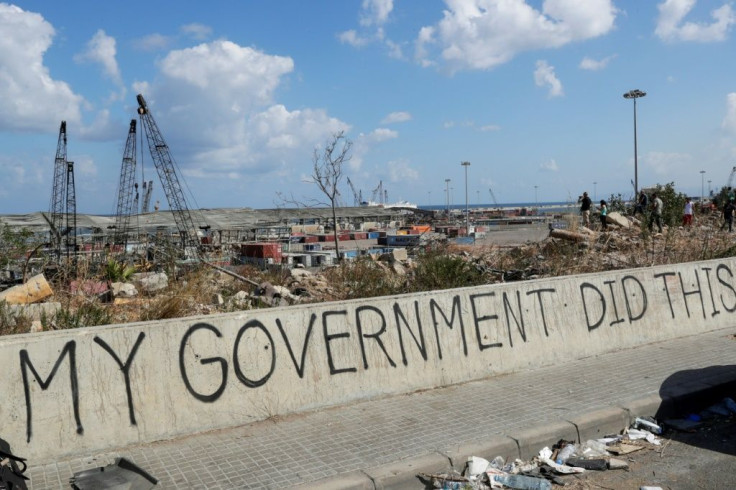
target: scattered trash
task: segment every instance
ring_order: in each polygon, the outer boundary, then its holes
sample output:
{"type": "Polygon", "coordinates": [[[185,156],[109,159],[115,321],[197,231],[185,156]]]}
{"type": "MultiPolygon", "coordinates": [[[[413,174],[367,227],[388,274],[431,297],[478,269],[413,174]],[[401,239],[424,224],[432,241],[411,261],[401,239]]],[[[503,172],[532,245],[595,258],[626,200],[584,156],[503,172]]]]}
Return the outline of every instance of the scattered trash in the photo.
{"type": "Polygon", "coordinates": [[[596,470],[600,471],[608,469],[608,465],[606,459],[596,459],[574,458],[569,458],[567,464],[574,467],[583,468],[587,470],[596,470]]]}
{"type": "Polygon", "coordinates": [[[623,460],[615,458],[610,458],[608,461],[608,469],[610,470],[623,469],[628,470],[629,466],[627,462],[623,460]]]}
{"type": "Polygon", "coordinates": [[[663,431],[660,425],[657,424],[653,419],[649,418],[644,418],[636,417],[634,423],[634,427],[638,428],[642,428],[654,434],[662,434],[663,431]]]}
{"type": "Polygon", "coordinates": [[[551,490],[551,483],[545,479],[526,476],[522,475],[506,474],[494,474],[492,477],[493,481],[501,483],[507,487],[520,490],[551,490]]]}
{"type": "Polygon", "coordinates": [[[158,480],[130,461],[124,458],[117,458],[115,462],[106,466],[82,471],[75,473],[70,480],[71,487],[76,490],[100,490],[104,489],[127,490],[147,490],[152,488],[157,485],[158,480]]]}

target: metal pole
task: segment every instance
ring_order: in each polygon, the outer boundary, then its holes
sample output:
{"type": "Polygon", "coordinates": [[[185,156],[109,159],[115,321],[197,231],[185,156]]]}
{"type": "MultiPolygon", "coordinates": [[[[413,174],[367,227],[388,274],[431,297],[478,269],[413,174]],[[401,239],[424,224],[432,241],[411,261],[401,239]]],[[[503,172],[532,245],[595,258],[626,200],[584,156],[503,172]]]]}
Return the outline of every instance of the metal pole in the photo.
{"type": "Polygon", "coordinates": [[[705,170],[701,170],[700,172],[701,176],[701,209],[704,204],[704,178],[705,170]]]}
{"type": "Polygon", "coordinates": [[[450,179],[445,179],[446,185],[446,212],[449,219],[450,209],[450,200],[449,185],[450,179]]]}
{"type": "Polygon", "coordinates": [[[634,145],[635,167],[635,181],[634,183],[635,191],[634,195],[636,200],[638,197],[638,155],[637,132],[637,128],[636,105],[636,96],[633,100],[634,102],[634,145]]]}
{"type": "Polygon", "coordinates": [[[644,92],[638,89],[635,89],[623,94],[623,97],[627,99],[633,99],[634,117],[634,146],[635,168],[634,186],[635,194],[635,199],[638,199],[639,188],[638,185],[638,155],[637,132],[637,121],[636,100],[637,98],[646,96],[646,92],[644,92]]]}
{"type": "Polygon", "coordinates": [[[465,204],[466,232],[466,236],[469,236],[469,220],[468,199],[468,180],[467,176],[468,172],[468,167],[470,166],[470,162],[465,161],[460,163],[465,169],[465,204]]]}
{"type": "Polygon", "coordinates": [[[594,201],[597,201],[597,182],[593,182],[594,186],[594,201]]]}

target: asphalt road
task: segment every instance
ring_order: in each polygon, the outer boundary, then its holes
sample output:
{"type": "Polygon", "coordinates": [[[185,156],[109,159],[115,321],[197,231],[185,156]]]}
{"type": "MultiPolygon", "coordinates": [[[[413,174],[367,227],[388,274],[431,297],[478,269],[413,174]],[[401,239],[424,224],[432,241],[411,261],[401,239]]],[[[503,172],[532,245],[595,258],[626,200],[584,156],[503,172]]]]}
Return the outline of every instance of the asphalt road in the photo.
{"type": "Polygon", "coordinates": [[[736,417],[716,419],[691,432],[667,431],[662,437],[662,446],[656,449],[644,449],[622,457],[627,460],[630,466],[629,471],[622,470],[590,471],[578,476],[564,477],[569,484],[565,487],[573,490],[586,489],[613,489],[617,490],[636,489],[646,486],[677,490],[705,489],[710,490],[721,490],[736,489],[736,417]]]}

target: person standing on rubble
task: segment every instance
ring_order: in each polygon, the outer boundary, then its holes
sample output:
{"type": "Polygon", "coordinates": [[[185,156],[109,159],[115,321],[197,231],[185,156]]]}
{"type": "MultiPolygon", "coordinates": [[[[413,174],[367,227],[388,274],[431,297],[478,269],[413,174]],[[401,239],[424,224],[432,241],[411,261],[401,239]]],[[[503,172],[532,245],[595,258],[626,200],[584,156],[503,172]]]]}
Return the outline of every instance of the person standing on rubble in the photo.
{"type": "Polygon", "coordinates": [[[693,204],[690,198],[686,197],[685,203],[683,211],[683,226],[691,226],[693,219],[693,204]]]}
{"type": "Polygon", "coordinates": [[[607,222],[606,218],[608,214],[608,210],[606,201],[601,199],[600,204],[600,215],[601,229],[604,231],[608,230],[607,229],[607,222]]]}
{"type": "Polygon", "coordinates": [[[736,206],[734,203],[734,199],[735,198],[731,197],[723,208],[724,226],[727,224],[728,226],[728,231],[732,232],[733,221],[734,215],[734,211],[736,210],[736,206]]]}
{"type": "Polygon", "coordinates": [[[652,194],[651,211],[651,216],[649,222],[649,230],[652,231],[653,229],[653,225],[656,223],[660,234],[663,230],[661,221],[663,206],[663,201],[658,197],[657,193],[652,194]]]}
{"type": "Polygon", "coordinates": [[[638,197],[638,201],[634,209],[634,217],[637,213],[641,213],[643,215],[646,213],[648,205],[648,198],[645,192],[642,189],[638,197]]]}
{"type": "Polygon", "coordinates": [[[590,228],[590,213],[592,201],[589,196],[587,192],[584,192],[581,201],[581,206],[580,210],[582,215],[583,226],[590,228]]]}

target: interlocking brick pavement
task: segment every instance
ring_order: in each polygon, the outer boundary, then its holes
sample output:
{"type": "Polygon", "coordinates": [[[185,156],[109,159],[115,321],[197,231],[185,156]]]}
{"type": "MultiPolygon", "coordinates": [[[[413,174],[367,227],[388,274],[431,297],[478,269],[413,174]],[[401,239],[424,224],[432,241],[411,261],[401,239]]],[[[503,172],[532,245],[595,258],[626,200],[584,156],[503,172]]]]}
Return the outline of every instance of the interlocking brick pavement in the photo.
{"type": "MultiPolygon", "coordinates": [[[[448,387],[375,399],[318,411],[281,417],[235,428],[213,431],[165,441],[122,448],[118,450],[29,468],[32,490],[70,488],[69,479],[75,472],[112,463],[116,457],[126,457],[160,480],[157,488],[170,489],[204,488],[209,489],[283,488],[312,483],[314,488],[321,487],[320,482],[331,482],[334,488],[340,488],[340,475],[365,475],[365,481],[372,483],[369,469],[404,461],[409,462],[432,453],[446,457],[464,445],[495,439],[507,440],[538,431],[543,437],[554,438],[555,434],[545,430],[580,416],[609,408],[650,407],[668,378],[677,380],[662,397],[674,396],[678,400],[689,393],[727,382],[736,382],[736,331],[736,327],[657,343],[544,368],[514,373],[448,387]],[[708,368],[722,365],[717,375],[705,376],[705,371],[680,378],[669,378],[679,372],[708,368]]],[[[408,480],[402,485],[408,488],[424,488],[407,470],[408,480]]]]}

